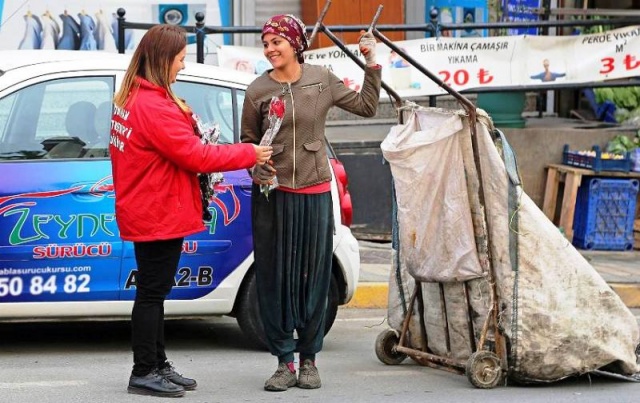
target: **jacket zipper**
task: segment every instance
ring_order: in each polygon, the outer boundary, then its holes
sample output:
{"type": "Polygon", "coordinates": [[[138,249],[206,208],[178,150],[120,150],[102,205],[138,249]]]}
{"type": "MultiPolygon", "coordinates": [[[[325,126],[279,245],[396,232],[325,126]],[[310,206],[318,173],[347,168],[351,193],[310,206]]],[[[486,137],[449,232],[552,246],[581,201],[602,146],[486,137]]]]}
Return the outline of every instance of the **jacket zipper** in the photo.
{"type": "Polygon", "coordinates": [[[296,182],[295,178],[296,168],[296,132],[295,109],[295,103],[292,89],[291,87],[291,83],[287,83],[290,96],[291,96],[292,108],[293,131],[293,168],[292,183],[294,190],[296,187],[296,182]]]}
{"type": "Polygon", "coordinates": [[[301,90],[316,87],[318,87],[320,93],[321,92],[323,91],[323,85],[320,81],[320,83],[311,84],[300,87],[301,90]]]}

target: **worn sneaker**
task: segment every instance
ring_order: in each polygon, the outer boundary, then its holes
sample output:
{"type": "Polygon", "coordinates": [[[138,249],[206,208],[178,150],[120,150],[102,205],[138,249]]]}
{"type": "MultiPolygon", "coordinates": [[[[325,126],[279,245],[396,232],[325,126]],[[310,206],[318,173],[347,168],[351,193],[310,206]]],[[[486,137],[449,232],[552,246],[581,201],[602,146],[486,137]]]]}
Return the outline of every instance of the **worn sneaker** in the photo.
{"type": "Polygon", "coordinates": [[[182,386],[172,383],[163,376],[159,374],[157,370],[155,370],[144,376],[137,376],[131,375],[129,380],[128,393],[135,394],[156,396],[157,397],[179,397],[184,396],[185,390],[182,386]]]}
{"type": "Polygon", "coordinates": [[[266,381],[264,386],[265,390],[272,391],[286,391],[290,387],[295,386],[297,381],[295,372],[291,372],[286,363],[280,363],[277,369],[273,375],[266,381]]]}
{"type": "Polygon", "coordinates": [[[158,370],[158,373],[166,379],[174,384],[182,386],[184,390],[191,391],[196,389],[197,385],[196,380],[185,377],[181,374],[176,372],[174,367],[169,362],[166,366],[158,370]]]}
{"type": "Polygon", "coordinates": [[[321,380],[317,368],[314,363],[314,362],[306,358],[302,363],[299,369],[299,373],[298,377],[297,386],[304,389],[315,389],[321,387],[321,380]]]}

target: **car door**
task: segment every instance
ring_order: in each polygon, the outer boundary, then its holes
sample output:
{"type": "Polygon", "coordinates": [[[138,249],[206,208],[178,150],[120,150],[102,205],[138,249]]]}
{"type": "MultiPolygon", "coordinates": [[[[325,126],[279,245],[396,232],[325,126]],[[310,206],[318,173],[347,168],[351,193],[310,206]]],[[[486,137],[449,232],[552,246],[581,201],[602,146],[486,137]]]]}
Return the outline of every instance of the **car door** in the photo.
{"type": "MultiPolygon", "coordinates": [[[[224,282],[235,272],[248,269],[242,265],[252,253],[252,238],[250,216],[250,194],[251,180],[246,170],[223,172],[223,181],[215,185],[215,196],[210,202],[209,210],[213,218],[205,223],[206,231],[185,238],[174,287],[167,299],[191,300],[207,296],[214,299],[232,298],[237,292],[245,272],[240,273],[231,281],[224,282]]],[[[243,90],[199,78],[179,77],[178,82],[173,85],[173,89],[178,96],[184,99],[205,125],[218,125],[220,134],[219,143],[234,143],[239,137],[239,116],[242,103],[238,98],[243,94],[243,90]]],[[[133,299],[135,295],[135,272],[136,264],[132,244],[125,241],[122,277],[126,279],[124,283],[122,295],[122,299],[133,299]]]]}
{"type": "Polygon", "coordinates": [[[63,301],[97,301],[118,299],[122,247],[115,220],[113,188],[109,158],[107,154],[111,107],[116,77],[115,72],[93,72],[86,76],[76,72],[36,76],[0,93],[0,302],[63,301]]]}

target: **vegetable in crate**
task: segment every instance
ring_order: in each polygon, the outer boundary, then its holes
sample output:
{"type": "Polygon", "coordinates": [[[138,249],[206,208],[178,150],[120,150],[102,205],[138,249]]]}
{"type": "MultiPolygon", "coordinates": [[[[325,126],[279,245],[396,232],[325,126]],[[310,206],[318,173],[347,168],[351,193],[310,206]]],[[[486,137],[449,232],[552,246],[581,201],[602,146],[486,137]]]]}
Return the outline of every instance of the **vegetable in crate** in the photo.
{"type": "Polygon", "coordinates": [[[637,147],[637,146],[634,140],[629,139],[629,137],[625,135],[617,135],[607,144],[607,152],[625,155],[629,151],[631,151],[637,147]]]}

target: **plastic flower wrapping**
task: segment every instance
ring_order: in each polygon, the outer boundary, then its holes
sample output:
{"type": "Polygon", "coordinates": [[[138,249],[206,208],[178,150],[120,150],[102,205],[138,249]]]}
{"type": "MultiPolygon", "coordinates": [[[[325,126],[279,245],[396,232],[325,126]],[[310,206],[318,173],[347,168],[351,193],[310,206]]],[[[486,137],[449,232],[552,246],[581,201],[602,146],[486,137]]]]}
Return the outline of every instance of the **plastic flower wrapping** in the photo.
{"type": "MultiPolygon", "coordinates": [[[[285,103],[284,98],[273,96],[270,102],[270,104],[268,116],[269,126],[262,138],[260,142],[260,146],[270,146],[281,126],[285,113],[285,103]]],[[[268,198],[269,193],[278,186],[277,177],[273,177],[272,184],[268,184],[260,185],[261,192],[268,198]]]]}
{"type": "MultiPolygon", "coordinates": [[[[208,221],[212,220],[212,215],[209,209],[209,205],[215,196],[215,186],[224,180],[222,173],[218,172],[213,173],[202,173],[198,174],[200,189],[202,197],[203,220],[208,221]]],[[[203,144],[217,144],[220,136],[220,129],[218,123],[209,122],[205,123],[195,114],[193,114],[194,124],[194,129],[203,144]]]]}

